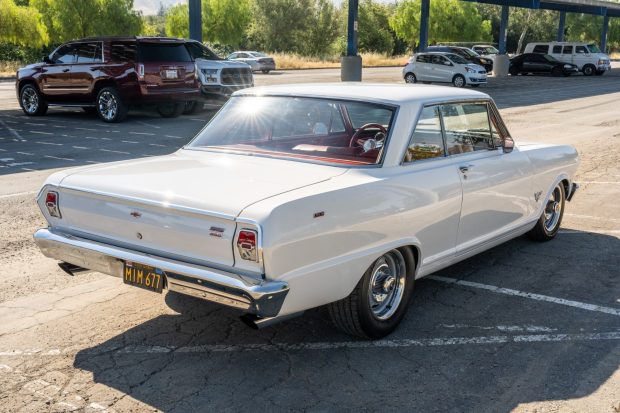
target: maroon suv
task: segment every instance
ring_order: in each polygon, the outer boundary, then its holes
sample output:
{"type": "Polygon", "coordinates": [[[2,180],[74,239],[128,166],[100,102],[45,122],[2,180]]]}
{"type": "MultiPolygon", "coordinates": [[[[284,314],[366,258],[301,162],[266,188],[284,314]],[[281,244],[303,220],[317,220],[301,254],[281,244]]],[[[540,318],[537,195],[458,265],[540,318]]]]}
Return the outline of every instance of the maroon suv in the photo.
{"type": "Polygon", "coordinates": [[[163,117],[176,117],[183,111],[186,103],[201,99],[193,60],[186,47],[184,40],[169,38],[137,37],[107,37],[82,39],[63,44],[41,63],[33,64],[19,69],[17,73],[16,90],[20,105],[27,116],[45,115],[49,106],[78,106],[89,112],[96,111],[100,118],[107,122],[119,122],[125,117],[129,106],[133,105],[154,104],[163,117]]]}

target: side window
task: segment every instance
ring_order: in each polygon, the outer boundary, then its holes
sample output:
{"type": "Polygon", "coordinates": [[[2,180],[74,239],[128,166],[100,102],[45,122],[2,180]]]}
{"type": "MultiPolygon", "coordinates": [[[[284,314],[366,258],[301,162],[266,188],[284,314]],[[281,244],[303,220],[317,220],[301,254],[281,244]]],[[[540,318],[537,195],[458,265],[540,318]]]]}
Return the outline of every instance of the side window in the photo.
{"type": "Polygon", "coordinates": [[[562,54],[573,54],[573,46],[565,46],[564,45],[562,54]]]}
{"type": "Polygon", "coordinates": [[[445,151],[441,127],[441,123],[439,113],[439,108],[436,106],[431,106],[423,109],[420,115],[405,155],[404,162],[411,162],[419,160],[445,156],[445,151]]]}
{"type": "Polygon", "coordinates": [[[589,52],[585,46],[576,46],[575,51],[576,54],[585,54],[589,52]]]}
{"type": "Polygon", "coordinates": [[[555,54],[561,54],[562,52],[562,46],[560,45],[555,45],[554,44],[552,53],[555,54]]]}
{"type": "Polygon", "coordinates": [[[137,47],[135,42],[112,42],[110,46],[110,57],[112,61],[119,62],[125,62],[129,61],[132,62],[136,60],[137,51],[137,47]]]}
{"type": "Polygon", "coordinates": [[[494,148],[494,141],[490,126],[487,105],[483,103],[462,103],[442,105],[440,108],[443,121],[446,139],[446,145],[448,154],[453,155],[480,150],[486,150],[494,148]]]}
{"type": "Polygon", "coordinates": [[[248,58],[249,56],[248,54],[244,53],[238,53],[237,56],[237,58],[248,58]]]}
{"type": "Polygon", "coordinates": [[[54,54],[51,60],[56,64],[72,64],[74,61],[74,57],[75,45],[65,45],[58,49],[54,54]]]}
{"type": "Polygon", "coordinates": [[[533,50],[533,53],[547,54],[549,50],[549,45],[536,45],[533,50]]]}
{"type": "Polygon", "coordinates": [[[97,42],[91,43],[82,43],[77,45],[76,52],[76,63],[97,63],[102,61],[101,56],[101,43],[97,42]]]}
{"type": "Polygon", "coordinates": [[[442,65],[447,61],[445,58],[445,57],[438,55],[433,55],[432,58],[432,63],[435,64],[442,65]]]}
{"type": "Polygon", "coordinates": [[[416,61],[420,63],[429,63],[429,56],[427,55],[419,55],[416,57],[416,61]]]}
{"type": "Polygon", "coordinates": [[[233,53],[231,54],[226,58],[229,59],[235,59],[239,56],[238,55],[237,53],[233,53]]]}

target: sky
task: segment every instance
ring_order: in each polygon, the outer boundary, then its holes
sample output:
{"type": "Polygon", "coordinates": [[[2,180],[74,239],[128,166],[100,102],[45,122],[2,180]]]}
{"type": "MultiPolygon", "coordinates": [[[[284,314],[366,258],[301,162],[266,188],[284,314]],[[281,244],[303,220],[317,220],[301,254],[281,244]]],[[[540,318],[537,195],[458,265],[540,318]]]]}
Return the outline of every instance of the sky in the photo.
{"type": "MultiPolygon", "coordinates": [[[[169,7],[176,4],[185,2],[188,0],[134,0],[134,9],[141,11],[145,15],[152,15],[156,14],[160,6],[160,1],[165,7],[169,7]]],[[[392,3],[396,0],[377,0],[378,2],[385,3],[392,3]]],[[[341,2],[347,0],[333,0],[335,4],[340,4],[341,2]]]]}

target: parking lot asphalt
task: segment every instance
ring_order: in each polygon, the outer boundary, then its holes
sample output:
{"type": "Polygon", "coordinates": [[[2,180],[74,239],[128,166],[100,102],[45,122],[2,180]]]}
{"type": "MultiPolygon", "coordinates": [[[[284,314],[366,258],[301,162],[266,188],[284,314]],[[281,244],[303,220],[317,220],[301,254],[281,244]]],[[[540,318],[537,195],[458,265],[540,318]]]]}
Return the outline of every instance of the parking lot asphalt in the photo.
{"type": "MultiPolygon", "coordinates": [[[[306,411],[527,412],[619,412],[620,403],[620,181],[620,68],[601,77],[525,77],[492,79],[483,90],[495,99],[514,138],[575,145],[582,160],[577,178],[582,187],[567,208],[560,234],[551,242],[538,244],[521,237],[418,281],[411,306],[400,328],[386,339],[373,342],[355,340],[335,330],[323,308],[307,312],[304,316],[256,332],[244,326],[234,311],[174,294],[161,296],[123,285],[122,281],[96,273],[69,277],[37,251],[30,234],[45,224],[32,199],[44,177],[58,168],[168,153],[188,142],[214,112],[206,112],[169,120],[147,111],[132,112],[125,123],[109,125],[79,111],[52,108],[46,117],[25,118],[16,106],[12,84],[0,82],[0,234],[0,264],[0,412],[89,411],[306,411]]],[[[339,70],[257,75],[257,84],[338,80],[339,70]]],[[[365,70],[364,80],[376,82],[400,81],[400,68],[365,70]]]]}

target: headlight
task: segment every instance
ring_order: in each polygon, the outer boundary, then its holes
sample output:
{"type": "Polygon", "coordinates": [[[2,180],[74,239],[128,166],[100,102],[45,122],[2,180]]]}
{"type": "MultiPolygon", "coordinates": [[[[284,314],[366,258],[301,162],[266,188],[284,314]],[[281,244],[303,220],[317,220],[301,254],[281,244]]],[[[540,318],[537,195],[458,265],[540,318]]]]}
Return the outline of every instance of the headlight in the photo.
{"type": "Polygon", "coordinates": [[[465,67],[466,72],[473,73],[477,72],[476,71],[475,69],[469,67],[465,67]]]}
{"type": "Polygon", "coordinates": [[[598,61],[598,65],[602,65],[607,64],[607,61],[603,59],[599,59],[598,61]]]}
{"type": "Polygon", "coordinates": [[[205,84],[206,83],[217,83],[218,81],[217,74],[218,70],[216,69],[202,69],[203,76],[205,84]]]}

